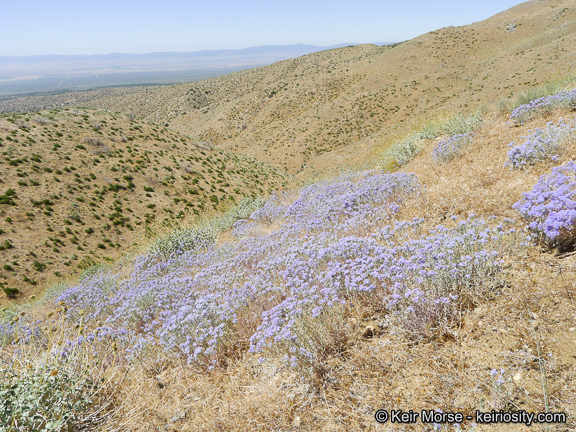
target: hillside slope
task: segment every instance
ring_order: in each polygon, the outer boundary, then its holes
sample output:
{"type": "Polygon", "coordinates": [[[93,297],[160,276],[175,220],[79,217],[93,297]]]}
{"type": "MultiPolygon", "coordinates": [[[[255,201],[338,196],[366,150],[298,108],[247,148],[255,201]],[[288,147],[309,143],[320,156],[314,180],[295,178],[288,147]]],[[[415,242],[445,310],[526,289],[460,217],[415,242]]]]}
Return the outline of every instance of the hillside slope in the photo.
{"type": "MultiPolygon", "coordinates": [[[[32,294],[49,281],[78,272],[94,264],[110,260],[129,250],[137,240],[141,245],[147,235],[164,226],[173,226],[216,209],[227,208],[250,196],[266,196],[272,191],[292,186],[296,183],[288,176],[259,162],[195,142],[175,132],[143,122],[127,120],[125,116],[105,111],[83,110],[55,111],[29,115],[0,116],[0,257],[3,267],[0,271],[0,283],[7,288],[16,288],[26,294],[32,294]]],[[[2,293],[0,303],[6,299],[2,293]]]]}
{"type": "MultiPolygon", "coordinates": [[[[74,426],[99,419],[98,431],[398,431],[573,431],[576,426],[576,255],[544,239],[550,225],[574,250],[576,241],[576,90],[550,99],[570,99],[567,105],[528,104],[521,122],[491,111],[468,140],[438,138],[398,172],[366,171],[345,174],[271,197],[260,209],[212,242],[168,256],[147,251],[106,269],[97,269],[40,304],[0,312],[0,367],[7,387],[48,412],[54,421],[62,419],[49,403],[54,392],[71,406],[80,406],[77,417],[66,418],[74,426]],[[377,423],[376,410],[426,410],[470,416],[455,427],[450,419],[434,418],[441,428],[420,418],[411,424],[377,423]],[[553,423],[505,424],[475,417],[492,411],[508,413],[548,413],[553,423]],[[514,205],[532,191],[540,191],[532,216],[514,205]],[[560,217],[550,224],[545,219],[557,210],[560,217]],[[569,175],[553,177],[560,167],[569,175]],[[47,385],[33,387],[34,377],[47,385]]],[[[9,408],[5,423],[13,418],[26,424],[31,418],[9,408]]],[[[3,391],[5,406],[11,404],[11,392],[3,391]]]]}
{"type": "Polygon", "coordinates": [[[252,156],[294,173],[309,177],[337,166],[360,165],[398,124],[424,121],[445,112],[453,113],[473,110],[559,77],[573,73],[576,59],[576,2],[572,0],[539,1],[535,0],[517,6],[481,22],[461,27],[447,27],[394,46],[379,47],[371,45],[342,48],[313,54],[265,67],[186,85],[129,89],[109,89],[50,97],[37,97],[0,103],[0,110],[17,110],[46,105],[85,106],[132,112],[138,117],[160,123],[180,132],[235,152],[252,156]]]}

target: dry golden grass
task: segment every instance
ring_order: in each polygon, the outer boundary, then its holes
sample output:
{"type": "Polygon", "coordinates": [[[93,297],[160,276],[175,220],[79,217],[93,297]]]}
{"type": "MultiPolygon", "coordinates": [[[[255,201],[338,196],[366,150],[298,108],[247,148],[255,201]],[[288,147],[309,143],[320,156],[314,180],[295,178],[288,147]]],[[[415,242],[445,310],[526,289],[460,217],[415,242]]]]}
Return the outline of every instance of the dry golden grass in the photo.
{"type": "MultiPolygon", "coordinates": [[[[567,431],[576,428],[576,268],[576,255],[558,256],[533,245],[525,258],[509,256],[504,270],[507,283],[472,309],[462,310],[460,319],[450,333],[418,343],[411,341],[391,327],[378,327],[378,318],[366,309],[340,323],[350,337],[347,349],[328,358],[326,374],[321,381],[301,381],[297,374],[273,360],[260,365],[255,356],[243,354],[223,369],[201,374],[181,364],[141,365],[127,374],[120,391],[123,405],[101,430],[114,430],[121,420],[138,411],[126,430],[135,431],[361,431],[420,431],[433,429],[422,424],[408,425],[377,424],[373,416],[376,409],[435,409],[472,414],[493,409],[564,412],[568,415],[568,424],[540,426],[479,425],[473,431],[567,431]],[[489,372],[493,369],[505,369],[506,383],[496,387],[489,372]]],[[[426,149],[403,170],[416,173],[426,187],[426,199],[414,201],[402,211],[401,218],[425,217],[431,225],[442,222],[447,216],[476,214],[486,216],[519,217],[511,207],[520,197],[522,192],[530,190],[540,175],[550,171],[551,164],[538,164],[525,171],[514,171],[503,166],[510,141],[519,143],[527,131],[562,117],[576,118],[574,114],[566,112],[536,120],[522,127],[512,127],[504,117],[492,113],[476,133],[474,142],[463,156],[445,164],[433,164],[430,154],[435,142],[430,141],[426,149]]],[[[574,159],[576,146],[574,142],[562,160],[574,159]]]]}

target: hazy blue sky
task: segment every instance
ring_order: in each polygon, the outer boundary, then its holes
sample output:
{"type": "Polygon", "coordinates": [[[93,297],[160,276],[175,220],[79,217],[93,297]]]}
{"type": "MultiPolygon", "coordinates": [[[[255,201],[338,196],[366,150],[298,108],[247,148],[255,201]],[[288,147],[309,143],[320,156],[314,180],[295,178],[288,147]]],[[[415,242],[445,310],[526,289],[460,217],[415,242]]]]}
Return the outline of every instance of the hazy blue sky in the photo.
{"type": "Polygon", "coordinates": [[[286,0],[279,2],[272,0],[97,0],[93,1],[79,0],[1,0],[0,55],[73,54],[89,54],[119,52],[138,53],[161,51],[190,51],[247,47],[265,45],[283,45],[301,43],[326,46],[342,43],[358,43],[402,41],[441,27],[463,25],[482,20],[522,2],[514,0],[354,0],[286,0]]]}

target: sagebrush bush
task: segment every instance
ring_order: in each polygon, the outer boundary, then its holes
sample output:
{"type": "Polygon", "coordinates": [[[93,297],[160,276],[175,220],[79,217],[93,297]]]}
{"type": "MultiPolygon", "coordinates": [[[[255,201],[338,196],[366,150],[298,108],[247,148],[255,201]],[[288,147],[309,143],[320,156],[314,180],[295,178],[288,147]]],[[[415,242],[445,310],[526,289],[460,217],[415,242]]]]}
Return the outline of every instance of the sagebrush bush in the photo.
{"type": "Polygon", "coordinates": [[[472,132],[477,129],[481,125],[482,121],[482,115],[481,111],[479,111],[469,114],[459,114],[455,116],[445,123],[440,129],[442,133],[450,135],[457,135],[466,134],[472,132]]]}
{"type": "Polygon", "coordinates": [[[418,134],[412,135],[402,140],[395,142],[381,154],[380,161],[385,168],[390,169],[404,165],[411,161],[424,147],[424,140],[418,134]]]}
{"type": "Polygon", "coordinates": [[[40,327],[38,322],[29,318],[23,313],[6,317],[0,324],[0,431],[21,432],[55,432],[80,430],[101,420],[107,405],[102,396],[109,383],[105,375],[106,368],[115,363],[109,361],[114,352],[110,345],[112,332],[104,328],[84,334],[84,323],[81,316],[82,312],[73,314],[76,318],[71,321],[72,316],[66,316],[67,307],[62,303],[62,308],[49,327],[40,327]]]}
{"type": "Polygon", "coordinates": [[[104,147],[105,145],[103,141],[99,138],[93,137],[86,137],[83,139],[83,143],[85,143],[95,147],[104,147]]]}
{"type": "Polygon", "coordinates": [[[91,395],[93,388],[93,384],[89,379],[74,374],[64,369],[56,361],[43,368],[18,373],[12,370],[7,369],[0,371],[0,431],[45,432],[72,430],[81,423],[84,416],[84,410],[93,402],[91,395]]]}

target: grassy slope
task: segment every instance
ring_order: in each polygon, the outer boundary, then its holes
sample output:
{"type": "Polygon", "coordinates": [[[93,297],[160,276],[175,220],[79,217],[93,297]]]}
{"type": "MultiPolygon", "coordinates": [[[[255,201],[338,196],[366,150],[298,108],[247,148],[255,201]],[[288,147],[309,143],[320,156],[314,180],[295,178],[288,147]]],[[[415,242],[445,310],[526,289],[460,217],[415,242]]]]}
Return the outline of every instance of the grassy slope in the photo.
{"type": "MultiPolygon", "coordinates": [[[[115,413],[100,430],[176,430],[180,431],[253,430],[397,430],[376,423],[373,418],[375,409],[437,409],[468,414],[493,409],[564,412],[568,414],[568,423],[546,429],[491,425],[469,429],[476,431],[509,430],[571,430],[575,427],[576,334],[574,323],[575,309],[576,255],[558,256],[533,245],[521,256],[504,256],[504,283],[485,297],[475,299],[474,307],[463,310],[449,332],[416,342],[406,338],[394,325],[378,325],[387,314],[378,304],[364,305],[360,302],[336,327],[344,329],[347,340],[345,348],[329,355],[322,378],[300,380],[299,372],[282,365],[279,357],[266,353],[268,361],[260,365],[257,354],[239,353],[223,367],[203,373],[179,360],[157,361],[152,353],[132,364],[121,362],[107,373],[123,379],[114,392],[115,413]],[[497,384],[489,372],[493,369],[505,370],[502,384],[497,384]]],[[[398,216],[401,221],[423,216],[428,227],[444,222],[451,215],[465,216],[475,213],[487,219],[491,216],[519,218],[511,205],[555,164],[576,159],[576,142],[572,141],[559,163],[542,163],[523,171],[514,171],[504,166],[509,142],[520,142],[529,130],[563,118],[576,119],[574,112],[556,112],[548,116],[515,128],[502,115],[490,114],[464,155],[448,163],[434,164],[431,158],[432,143],[403,169],[415,173],[426,187],[425,199],[411,200],[398,216]]],[[[31,312],[49,323],[45,307],[31,312]]],[[[273,224],[251,234],[256,236],[279,227],[273,224]]],[[[255,263],[249,260],[238,271],[244,275],[255,263]]],[[[418,424],[405,426],[402,430],[429,430],[418,424]]],[[[71,309],[70,317],[72,324],[78,312],[71,309]]],[[[220,242],[234,241],[223,233],[220,242]]]]}
{"type": "MultiPolygon", "coordinates": [[[[11,188],[16,194],[12,204],[0,204],[0,242],[4,245],[0,251],[0,282],[6,286],[19,289],[26,295],[35,294],[38,288],[58,278],[77,273],[93,264],[119,256],[159,228],[187,221],[192,217],[232,205],[246,196],[258,195],[265,196],[273,190],[294,185],[290,177],[259,162],[210,147],[203,146],[175,132],[143,122],[129,121],[125,116],[103,111],[48,111],[40,115],[13,115],[0,118],[0,196],[11,188]]],[[[0,293],[0,302],[5,302],[5,295],[0,293]]]]}
{"type": "Polygon", "coordinates": [[[335,166],[360,165],[370,153],[385,146],[391,137],[447,112],[468,111],[506,98],[549,80],[572,73],[576,58],[576,8],[574,0],[546,2],[533,1],[522,4],[484,21],[461,27],[449,27],[434,31],[393,47],[356,46],[317,53],[265,67],[191,84],[141,89],[112,89],[63,95],[57,98],[32,98],[4,103],[1,109],[23,109],[29,104],[69,104],[133,111],[137,116],[167,125],[171,128],[236,152],[253,156],[293,173],[309,177],[329,170],[335,166]]]}

